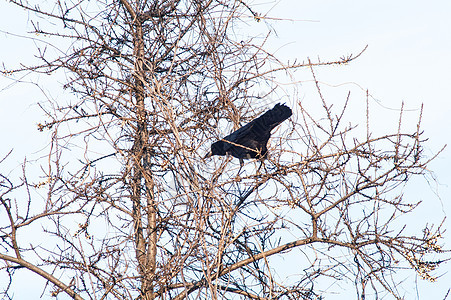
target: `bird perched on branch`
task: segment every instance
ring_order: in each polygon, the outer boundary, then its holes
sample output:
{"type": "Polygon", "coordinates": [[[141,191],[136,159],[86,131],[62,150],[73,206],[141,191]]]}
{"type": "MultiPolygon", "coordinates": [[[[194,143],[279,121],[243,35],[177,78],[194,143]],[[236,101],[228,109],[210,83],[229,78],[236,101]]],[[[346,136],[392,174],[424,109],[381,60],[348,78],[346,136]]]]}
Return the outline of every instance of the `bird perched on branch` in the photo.
{"type": "Polygon", "coordinates": [[[257,118],[228,135],[222,139],[216,142],[211,145],[211,151],[205,158],[215,155],[224,155],[229,154],[240,159],[241,166],[243,163],[243,159],[257,158],[262,159],[266,158],[267,154],[267,144],[273,129],[287,119],[292,115],[292,110],[284,104],[279,103],[269,110],[257,118]]]}

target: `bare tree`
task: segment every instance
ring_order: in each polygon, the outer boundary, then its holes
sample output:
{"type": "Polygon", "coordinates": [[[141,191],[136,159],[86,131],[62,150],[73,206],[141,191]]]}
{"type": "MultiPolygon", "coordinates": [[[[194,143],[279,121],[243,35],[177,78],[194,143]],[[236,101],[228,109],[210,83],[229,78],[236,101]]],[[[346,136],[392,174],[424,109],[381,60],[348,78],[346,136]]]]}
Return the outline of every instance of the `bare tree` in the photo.
{"type": "MultiPolygon", "coordinates": [[[[359,54],[334,61],[284,64],[265,50],[265,42],[237,33],[244,22],[259,22],[262,18],[244,1],[227,2],[217,1],[87,1],[34,4],[27,1],[11,0],[14,4],[50,21],[33,22],[34,32],[50,39],[53,47],[38,42],[39,64],[3,72],[17,74],[29,71],[66,77],[65,89],[73,95],[68,100],[39,103],[49,119],[39,125],[39,131],[53,131],[51,146],[41,172],[42,182],[28,182],[26,171],[18,183],[5,173],[1,175],[1,252],[2,268],[13,282],[18,266],[36,273],[49,281],[53,297],[63,292],[75,299],[230,299],[317,299],[324,294],[322,282],[347,279],[355,286],[357,297],[363,299],[369,293],[388,293],[399,299],[397,271],[406,268],[416,272],[426,279],[434,280],[432,272],[443,260],[441,224],[426,226],[421,234],[411,233],[399,223],[399,217],[411,212],[420,204],[403,198],[401,189],[412,176],[425,174],[430,158],[425,157],[419,116],[418,127],[403,131],[401,114],[398,129],[391,134],[373,137],[368,108],[365,134],[361,134],[346,116],[350,96],[332,107],[323,96],[315,74],[315,67],[352,62],[359,54]],[[259,166],[250,160],[239,173],[237,162],[228,157],[202,160],[212,142],[255,117],[265,109],[265,101],[278,93],[275,75],[302,68],[310,69],[315,83],[320,110],[307,107],[300,101],[292,101],[294,116],[275,133],[271,142],[270,157],[259,166]],[[38,229],[42,244],[21,239],[21,231],[38,229]],[[297,265],[297,270],[286,280],[287,265],[297,265]],[[17,191],[26,190],[27,200],[18,199],[17,191]],[[59,43],[67,48],[55,48],[59,43]]],[[[10,293],[8,284],[2,287],[4,296],[10,293]]]]}

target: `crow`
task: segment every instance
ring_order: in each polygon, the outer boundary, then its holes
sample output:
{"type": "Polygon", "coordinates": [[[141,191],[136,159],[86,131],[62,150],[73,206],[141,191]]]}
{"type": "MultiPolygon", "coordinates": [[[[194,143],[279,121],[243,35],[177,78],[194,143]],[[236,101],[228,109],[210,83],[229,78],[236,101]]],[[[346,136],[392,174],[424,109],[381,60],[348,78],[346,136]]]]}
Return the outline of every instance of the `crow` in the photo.
{"type": "Polygon", "coordinates": [[[287,119],[292,115],[292,110],[284,104],[279,103],[269,110],[257,118],[228,135],[222,139],[216,142],[211,145],[211,151],[205,158],[215,155],[224,155],[229,154],[240,159],[240,164],[243,165],[243,159],[257,158],[262,159],[266,158],[267,154],[267,144],[273,129],[287,119]]]}

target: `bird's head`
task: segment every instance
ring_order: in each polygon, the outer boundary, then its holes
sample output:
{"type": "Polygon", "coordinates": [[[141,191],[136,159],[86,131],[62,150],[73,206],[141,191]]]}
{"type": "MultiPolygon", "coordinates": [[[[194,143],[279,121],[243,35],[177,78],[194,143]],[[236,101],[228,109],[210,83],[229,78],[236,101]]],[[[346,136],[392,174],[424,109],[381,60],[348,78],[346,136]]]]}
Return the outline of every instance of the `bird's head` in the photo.
{"type": "Polygon", "coordinates": [[[222,146],[219,142],[218,142],[211,144],[211,151],[210,151],[205,155],[204,159],[208,158],[214,155],[224,155],[226,154],[222,146]]]}
{"type": "Polygon", "coordinates": [[[226,152],[221,141],[217,142],[216,142],[211,145],[211,155],[226,155],[226,152]]]}

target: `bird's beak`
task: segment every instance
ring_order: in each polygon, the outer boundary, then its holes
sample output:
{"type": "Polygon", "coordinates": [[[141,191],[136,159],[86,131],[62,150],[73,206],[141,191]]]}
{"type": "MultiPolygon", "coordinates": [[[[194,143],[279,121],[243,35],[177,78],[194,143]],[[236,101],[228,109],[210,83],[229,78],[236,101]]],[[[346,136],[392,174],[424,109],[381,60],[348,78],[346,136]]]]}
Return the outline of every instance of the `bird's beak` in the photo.
{"type": "Polygon", "coordinates": [[[205,159],[206,159],[212,156],[212,152],[210,151],[202,158],[205,159]]]}

